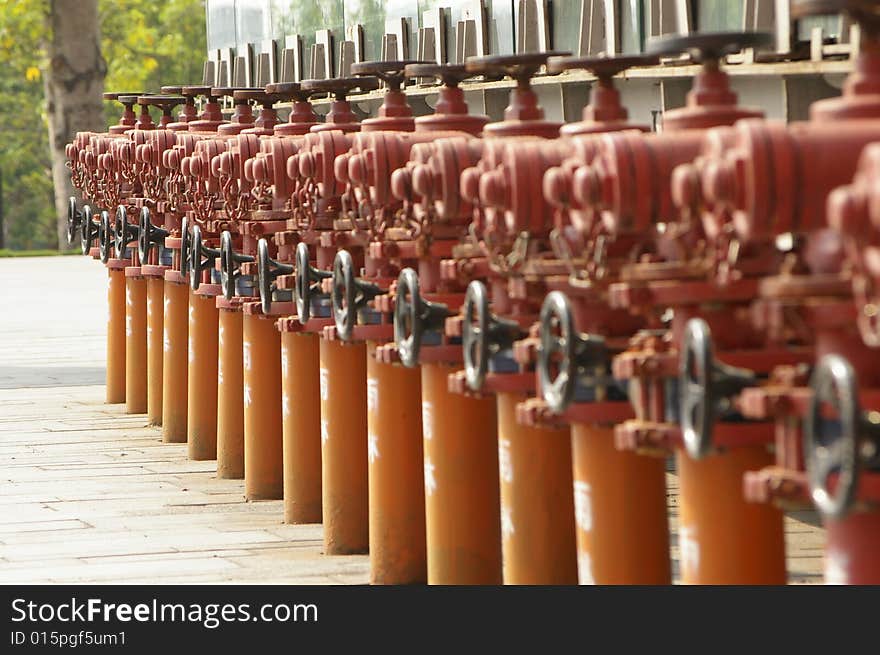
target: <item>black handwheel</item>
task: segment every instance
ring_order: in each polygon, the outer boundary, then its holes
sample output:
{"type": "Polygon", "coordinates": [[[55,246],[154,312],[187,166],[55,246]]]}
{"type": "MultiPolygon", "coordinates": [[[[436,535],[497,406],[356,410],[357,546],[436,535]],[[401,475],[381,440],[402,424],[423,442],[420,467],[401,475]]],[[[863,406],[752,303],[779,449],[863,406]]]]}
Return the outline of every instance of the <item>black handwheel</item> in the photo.
{"type": "Polygon", "coordinates": [[[352,257],[347,250],[340,250],[334,260],[332,293],[331,297],[336,328],[339,336],[342,340],[348,341],[351,337],[356,318],[356,311],[354,310],[356,289],[354,283],[354,266],[352,257]]]}
{"type": "Polygon", "coordinates": [[[464,321],[462,327],[462,340],[466,380],[469,387],[475,391],[481,388],[488,370],[489,348],[488,332],[489,328],[489,305],[488,292],[484,284],[479,281],[472,281],[467,288],[463,309],[464,321]]]}
{"type": "Polygon", "coordinates": [[[357,318],[358,311],[377,295],[382,292],[377,285],[359,280],[355,277],[353,258],[347,250],[340,250],[335,257],[332,277],[333,281],[331,296],[335,324],[338,336],[344,341],[350,341],[352,337],[357,318]]]}
{"type": "Polygon", "coordinates": [[[297,312],[300,323],[304,324],[310,319],[311,287],[310,265],[309,252],[307,244],[301,242],[296,246],[295,257],[295,281],[294,296],[296,304],[297,312]]]}
{"type": "Polygon", "coordinates": [[[272,296],[272,278],[270,278],[270,262],[268,242],[265,238],[260,238],[257,245],[258,286],[263,314],[267,315],[271,312],[272,296]]]}
{"type": "Polygon", "coordinates": [[[756,374],[747,370],[726,365],[715,360],[710,328],[703,319],[694,318],[687,322],[681,348],[679,373],[680,421],[685,449],[692,458],[699,459],[709,454],[712,448],[712,432],[723,404],[730,404],[734,395],[756,382],[756,374]]]}
{"type": "Polygon", "coordinates": [[[120,204],[117,208],[115,218],[115,247],[118,258],[123,256],[129,244],[137,239],[139,231],[137,227],[129,223],[126,207],[120,204]]]}
{"type": "Polygon", "coordinates": [[[188,272],[190,280],[190,286],[193,291],[197,291],[200,285],[202,269],[202,259],[201,255],[202,243],[201,228],[197,225],[193,225],[191,233],[190,244],[190,248],[188,256],[188,272]]]}
{"type": "Polygon", "coordinates": [[[302,242],[297,245],[295,256],[295,283],[294,294],[299,321],[302,325],[310,321],[311,304],[315,283],[332,276],[332,272],[324,271],[311,266],[308,245],[302,242]]]}
{"type": "Polygon", "coordinates": [[[236,294],[236,282],[240,276],[239,264],[245,262],[254,262],[254,257],[247,255],[242,255],[234,253],[234,247],[232,235],[229,231],[223,231],[221,235],[220,262],[221,288],[224,296],[227,300],[231,300],[236,294]]]}
{"type": "Polygon", "coordinates": [[[188,274],[191,242],[191,238],[188,218],[184,217],[181,221],[181,237],[180,260],[180,274],[185,277],[188,274]]]}
{"type": "Polygon", "coordinates": [[[67,233],[68,245],[73,245],[76,238],[76,234],[81,224],[83,214],[77,207],[77,202],[75,196],[70,196],[68,204],[67,227],[67,233]]]}
{"type": "Polygon", "coordinates": [[[257,258],[259,291],[261,299],[262,310],[264,315],[269,315],[271,312],[273,293],[276,288],[275,281],[279,275],[288,274],[293,272],[293,266],[275,261],[269,255],[269,246],[268,242],[265,238],[261,238],[258,242],[258,254],[257,258]]]}
{"type": "Polygon", "coordinates": [[[88,255],[91,249],[93,243],[99,232],[99,226],[95,221],[93,215],[93,211],[90,205],[84,205],[82,212],[82,220],[80,228],[81,250],[83,255],[88,255]]]}
{"type": "Polygon", "coordinates": [[[152,236],[153,226],[150,219],[151,218],[149,209],[146,207],[142,207],[139,217],[138,252],[141,262],[144,263],[149,260],[150,249],[152,245],[152,236]]]}
{"type": "Polygon", "coordinates": [[[417,364],[423,330],[423,326],[419,314],[419,307],[421,300],[418,276],[412,268],[405,268],[399,275],[395,300],[394,317],[394,335],[399,355],[403,364],[408,367],[412,367],[417,364]]]}
{"type": "Polygon", "coordinates": [[[203,272],[213,267],[215,261],[221,254],[219,250],[208,248],[203,245],[201,230],[197,224],[192,227],[192,233],[189,258],[189,268],[190,286],[193,291],[198,291],[200,286],[203,272]]]}
{"type": "Polygon", "coordinates": [[[148,263],[151,248],[155,245],[161,245],[169,234],[168,230],[154,226],[151,222],[151,216],[149,208],[142,207],[139,220],[138,249],[140,259],[142,263],[148,263]]]}
{"type": "Polygon", "coordinates": [[[862,417],[858,396],[858,387],[855,372],[847,360],[838,355],[827,355],[820,361],[813,374],[811,381],[812,395],[804,427],[806,465],[812,499],[819,510],[828,517],[839,518],[845,516],[851,508],[855,499],[860,467],[859,448],[862,417]],[[826,402],[835,409],[839,425],[839,435],[834,436],[824,433],[833,423],[822,418],[822,407],[826,402]],[[838,473],[834,492],[828,487],[828,480],[832,473],[838,473]]]}
{"type": "Polygon", "coordinates": [[[114,240],[113,227],[109,213],[103,209],[100,215],[100,227],[98,231],[100,255],[102,263],[107,264],[110,258],[112,245],[114,240]]]}
{"type": "Polygon", "coordinates": [[[231,300],[235,295],[235,281],[237,277],[234,259],[234,255],[232,235],[228,230],[221,233],[221,255],[220,260],[221,282],[221,289],[226,299],[231,300]]]}
{"type": "Polygon", "coordinates": [[[680,419],[684,442],[688,452],[699,457],[705,456],[711,448],[711,432],[715,417],[708,400],[711,383],[711,366],[713,359],[713,347],[708,326],[704,321],[697,319],[689,322],[686,328],[680,360],[680,419]]]}
{"type": "Polygon", "coordinates": [[[482,388],[488,369],[489,358],[502,351],[511,347],[516,340],[524,338],[527,333],[514,321],[498,317],[490,313],[488,291],[484,283],[475,280],[470,283],[466,291],[463,309],[462,343],[464,358],[466,382],[472,390],[477,391],[482,388]]]}
{"type": "Polygon", "coordinates": [[[418,275],[412,268],[404,268],[398,278],[394,310],[394,328],[395,340],[401,361],[407,367],[418,366],[422,337],[426,331],[440,328],[450,313],[446,305],[426,301],[421,296],[418,275]]]}
{"type": "Polygon", "coordinates": [[[125,236],[125,229],[127,221],[127,213],[124,206],[118,205],[115,213],[114,230],[114,245],[116,252],[116,257],[121,258],[126,249],[125,236]]]}
{"type": "Polygon", "coordinates": [[[561,413],[570,405],[574,396],[575,380],[575,330],[573,314],[567,297],[561,291],[553,291],[545,298],[540,315],[540,346],[538,354],[538,370],[543,398],[553,412],[561,413]],[[551,375],[555,364],[556,376],[551,375]],[[556,356],[561,356],[560,361],[556,362],[556,356]]]}
{"type": "Polygon", "coordinates": [[[604,338],[579,333],[575,327],[572,307],[566,295],[559,291],[553,291],[545,298],[540,315],[540,341],[537,366],[543,398],[552,411],[558,414],[563,412],[572,404],[578,378],[589,369],[607,365],[610,359],[604,338]]]}
{"type": "Polygon", "coordinates": [[[197,224],[192,227],[192,233],[189,257],[189,268],[190,286],[193,291],[198,291],[201,283],[202,276],[204,272],[213,268],[214,264],[221,254],[220,250],[206,247],[203,243],[201,229],[197,224]]]}

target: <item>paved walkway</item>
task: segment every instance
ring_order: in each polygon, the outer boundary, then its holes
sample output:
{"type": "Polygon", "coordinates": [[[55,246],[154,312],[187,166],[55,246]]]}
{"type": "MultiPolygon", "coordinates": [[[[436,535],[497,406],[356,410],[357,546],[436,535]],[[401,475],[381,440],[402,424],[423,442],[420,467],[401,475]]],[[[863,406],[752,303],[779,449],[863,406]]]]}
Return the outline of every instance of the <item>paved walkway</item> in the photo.
{"type": "Polygon", "coordinates": [[[0,260],[3,312],[0,316],[0,583],[88,582],[123,583],[231,582],[236,583],[367,583],[367,557],[323,557],[321,525],[284,526],[280,501],[245,503],[242,482],[216,479],[214,462],[189,462],[185,444],[162,444],[158,429],[146,427],[145,417],[124,414],[124,405],[104,405],[106,277],[101,265],[82,256],[0,260]]]}
{"type": "MultiPolygon", "coordinates": [[[[231,582],[236,583],[365,583],[368,579],[367,557],[326,557],[321,554],[321,526],[284,526],[280,502],[244,502],[242,482],[216,479],[214,462],[190,462],[184,444],[162,444],[158,430],[146,427],[145,417],[125,415],[123,405],[104,405],[105,274],[100,264],[81,256],[25,259],[0,259],[3,311],[0,315],[0,583],[86,582],[125,583],[231,582]]],[[[823,535],[812,516],[786,518],[791,582],[820,582],[823,535]]],[[[673,531],[677,522],[677,478],[669,475],[669,500],[673,531]]],[[[673,536],[672,557],[679,559],[673,536]]]]}

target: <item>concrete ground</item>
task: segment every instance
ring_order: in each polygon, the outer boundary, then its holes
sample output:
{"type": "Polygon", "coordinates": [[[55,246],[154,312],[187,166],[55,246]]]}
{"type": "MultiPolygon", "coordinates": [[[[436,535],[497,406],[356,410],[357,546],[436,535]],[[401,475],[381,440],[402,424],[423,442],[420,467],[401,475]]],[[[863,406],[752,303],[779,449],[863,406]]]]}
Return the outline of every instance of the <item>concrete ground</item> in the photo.
{"type": "Polygon", "coordinates": [[[190,582],[360,584],[368,582],[367,556],[324,557],[321,525],[284,525],[280,501],[244,502],[242,481],[216,479],[214,462],[189,462],[185,444],[163,444],[159,430],[147,427],[144,415],[125,415],[124,406],[104,404],[106,275],[101,264],[90,259],[76,256],[0,260],[4,312],[0,313],[0,583],[186,583],[190,582]]]}
{"type": "MultiPolygon", "coordinates": [[[[280,501],[245,503],[242,482],[216,479],[214,462],[189,462],[185,444],[162,444],[158,429],[147,427],[144,415],[124,415],[124,405],[104,405],[105,301],[106,276],[101,265],[86,257],[0,259],[3,307],[0,317],[0,583],[193,583],[197,582],[358,584],[368,582],[367,556],[323,557],[320,525],[284,526],[280,501]]],[[[820,583],[823,534],[812,515],[786,517],[790,582],[820,583]]],[[[672,556],[677,565],[677,477],[669,474],[669,501],[673,539],[672,556]]]]}

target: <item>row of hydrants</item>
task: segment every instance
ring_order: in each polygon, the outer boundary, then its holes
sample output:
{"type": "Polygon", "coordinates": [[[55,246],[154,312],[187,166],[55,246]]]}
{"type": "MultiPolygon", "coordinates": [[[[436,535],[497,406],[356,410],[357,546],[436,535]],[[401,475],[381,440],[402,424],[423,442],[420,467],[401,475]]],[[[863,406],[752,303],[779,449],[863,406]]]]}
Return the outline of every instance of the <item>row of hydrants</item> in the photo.
{"type": "Polygon", "coordinates": [[[880,85],[880,20],[852,10],[862,29],[861,49],[840,97],[813,103],[809,120],[785,125],[739,105],[722,66],[726,54],[764,43],[756,33],[701,34],[656,40],[646,55],[582,58],[546,53],[480,57],[458,64],[388,61],[353,64],[352,77],[274,84],[262,89],[163,86],[162,94],[111,93],[125,111],[107,133],[80,133],[66,149],[72,178],[84,201],[70,200],[69,236],[108,271],[107,401],[147,415],[168,442],[186,442],[191,459],[217,461],[217,477],[243,479],[247,500],[283,499],[285,522],[323,524],[325,555],[369,553],[371,582],[389,584],[670,584],[783,584],[787,581],[784,511],[816,507],[826,524],[825,579],[831,583],[880,583],[880,142],[880,85]],[[613,81],[617,74],[684,54],[699,66],[685,107],[665,112],[661,133],[630,121],[613,81]],[[590,71],[596,80],[581,123],[547,121],[529,80],[574,69],[590,71]],[[502,122],[467,113],[464,81],[506,77],[516,81],[502,122]],[[435,114],[414,118],[404,89],[438,79],[435,114]],[[378,116],[359,121],[349,98],[382,87],[378,116]],[[670,528],[667,482],[670,459],[678,476],[678,513],[670,528]],[[310,102],[329,95],[329,114],[320,122],[310,102]],[[278,103],[291,107],[287,123],[278,117],[278,103]],[[231,97],[231,119],[220,110],[224,97],[231,97]]]}

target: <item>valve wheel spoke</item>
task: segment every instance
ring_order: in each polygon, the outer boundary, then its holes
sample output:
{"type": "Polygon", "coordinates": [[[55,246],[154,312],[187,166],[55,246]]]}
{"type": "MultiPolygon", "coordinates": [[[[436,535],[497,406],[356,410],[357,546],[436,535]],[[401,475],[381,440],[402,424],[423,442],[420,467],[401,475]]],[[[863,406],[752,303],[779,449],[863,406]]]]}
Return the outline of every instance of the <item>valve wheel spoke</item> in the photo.
{"type": "Polygon", "coordinates": [[[686,326],[680,359],[679,389],[680,399],[680,420],[683,440],[689,455],[695,459],[702,458],[710,452],[712,445],[712,429],[715,421],[716,405],[714,394],[714,356],[711,334],[708,324],[703,319],[691,319],[686,326]]]}
{"type": "Polygon", "coordinates": [[[864,422],[858,399],[855,371],[845,359],[837,355],[827,355],[818,364],[813,374],[811,385],[813,392],[804,428],[805,456],[811,493],[814,502],[823,514],[836,518],[844,517],[850,510],[855,500],[860,468],[859,447],[862,437],[864,422]],[[839,435],[830,435],[826,432],[833,422],[822,418],[822,408],[825,404],[829,406],[836,412],[839,424],[839,435]],[[836,486],[833,492],[829,487],[829,478],[837,472],[836,486]]]}
{"type": "Polygon", "coordinates": [[[577,340],[574,331],[574,321],[570,302],[562,292],[554,291],[547,295],[542,306],[540,316],[540,342],[537,365],[543,399],[554,413],[562,413],[573,401],[576,374],[575,367],[575,348],[577,340]]]}
{"type": "Polygon", "coordinates": [[[488,362],[490,350],[490,341],[488,293],[485,285],[479,281],[472,281],[467,288],[464,305],[464,320],[462,334],[464,353],[465,375],[468,385],[472,390],[477,391],[481,388],[488,370],[488,362]]]}
{"type": "Polygon", "coordinates": [[[417,365],[421,342],[423,323],[427,317],[421,309],[421,298],[418,277],[414,270],[406,267],[399,275],[394,310],[394,324],[395,340],[401,360],[405,366],[411,367],[417,365]]]}

